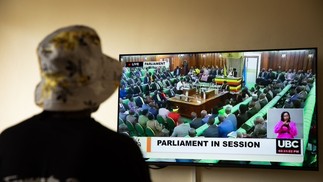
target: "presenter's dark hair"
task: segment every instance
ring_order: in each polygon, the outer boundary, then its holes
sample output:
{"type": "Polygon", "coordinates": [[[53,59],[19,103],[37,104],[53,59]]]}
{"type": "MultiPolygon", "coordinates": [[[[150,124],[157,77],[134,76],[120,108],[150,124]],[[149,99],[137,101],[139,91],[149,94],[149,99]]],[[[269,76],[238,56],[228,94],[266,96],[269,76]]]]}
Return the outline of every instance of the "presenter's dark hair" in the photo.
{"type": "Polygon", "coordinates": [[[290,122],[291,116],[290,118],[290,113],[287,111],[283,111],[281,114],[281,121],[284,121],[284,115],[286,112],[289,116],[288,122],[290,122]]]}

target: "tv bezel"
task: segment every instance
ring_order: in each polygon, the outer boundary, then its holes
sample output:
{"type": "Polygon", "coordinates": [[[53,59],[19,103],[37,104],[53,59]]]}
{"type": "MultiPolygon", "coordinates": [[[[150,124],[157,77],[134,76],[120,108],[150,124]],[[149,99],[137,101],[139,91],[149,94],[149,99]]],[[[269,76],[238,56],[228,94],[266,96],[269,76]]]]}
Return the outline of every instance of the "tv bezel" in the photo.
{"type": "MultiPolygon", "coordinates": [[[[239,160],[232,161],[224,163],[207,163],[185,162],[178,162],[156,161],[146,161],[150,168],[154,169],[158,169],[170,166],[184,166],[207,167],[217,167],[240,168],[254,168],[269,169],[292,170],[315,171],[319,171],[319,128],[318,124],[319,114],[314,112],[312,117],[315,117],[316,123],[316,139],[317,143],[316,150],[317,155],[316,166],[292,166],[268,165],[246,164],[238,164],[239,160]]],[[[291,48],[276,48],[254,49],[225,50],[200,51],[190,51],[156,52],[134,53],[119,53],[119,62],[122,62],[121,58],[125,56],[145,56],[152,55],[150,56],[161,55],[168,55],[191,54],[197,54],[220,53],[226,53],[247,52],[255,52],[278,51],[286,51],[309,50],[313,50],[314,52],[313,61],[312,65],[313,73],[315,73],[315,82],[317,86],[318,80],[317,82],[318,76],[318,69],[317,65],[318,61],[318,47],[293,47],[291,48]]],[[[317,101],[321,96],[317,95],[314,110],[318,111],[318,105],[317,101]]],[[[118,100],[120,97],[119,92],[120,86],[118,89],[118,100]]],[[[118,108],[117,119],[119,116],[119,106],[118,108]]],[[[315,92],[317,93],[318,89],[316,85],[315,92]]],[[[117,132],[119,132],[119,127],[117,127],[117,132]]],[[[119,119],[118,118],[117,123],[119,124],[119,119]]]]}

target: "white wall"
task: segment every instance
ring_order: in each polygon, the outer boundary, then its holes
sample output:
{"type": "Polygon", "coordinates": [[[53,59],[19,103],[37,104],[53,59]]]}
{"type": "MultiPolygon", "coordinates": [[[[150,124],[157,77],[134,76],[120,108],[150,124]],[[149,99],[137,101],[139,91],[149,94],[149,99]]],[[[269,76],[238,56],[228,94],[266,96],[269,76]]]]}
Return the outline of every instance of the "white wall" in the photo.
{"type": "MultiPolygon", "coordinates": [[[[36,53],[37,44],[49,33],[62,26],[74,24],[86,24],[96,29],[102,40],[103,52],[117,59],[120,53],[146,53],[158,52],[231,50],[302,47],[318,47],[319,53],[318,71],[323,68],[320,62],[323,57],[323,3],[319,0],[243,0],[118,0],[31,0],[27,1],[17,0],[0,0],[0,109],[0,131],[40,111],[34,103],[34,89],[39,79],[39,72],[36,53]]],[[[207,182],[212,181],[268,181],[320,181],[323,172],[285,171],[257,169],[197,168],[197,181],[207,182]]],[[[152,170],[154,182],[163,181],[172,182],[191,181],[194,167],[169,167],[159,170],[152,170]]],[[[94,116],[98,120],[108,127],[115,130],[117,122],[117,92],[110,99],[105,102],[94,116]]],[[[321,148],[323,140],[319,140],[321,148]]],[[[319,79],[323,81],[319,72],[319,79]]],[[[321,100],[318,107],[321,108],[321,100]]],[[[320,83],[317,90],[321,88],[320,83]]],[[[323,129],[321,124],[319,129],[323,129]]]]}

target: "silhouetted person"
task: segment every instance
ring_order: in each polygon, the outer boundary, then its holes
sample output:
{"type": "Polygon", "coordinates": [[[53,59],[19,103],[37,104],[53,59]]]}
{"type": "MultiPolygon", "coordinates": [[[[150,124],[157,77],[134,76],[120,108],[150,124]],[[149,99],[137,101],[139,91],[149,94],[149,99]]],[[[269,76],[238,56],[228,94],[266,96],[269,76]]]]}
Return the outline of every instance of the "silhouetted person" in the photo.
{"type": "Polygon", "coordinates": [[[57,30],[46,37],[39,45],[37,50],[41,72],[41,82],[36,86],[35,98],[36,104],[41,107],[43,111],[3,131],[0,136],[0,181],[83,181],[87,182],[94,181],[109,181],[113,179],[119,179],[120,168],[124,174],[121,181],[151,181],[148,167],[137,144],[130,137],[116,132],[107,128],[92,118],[91,114],[99,108],[100,104],[110,97],[115,91],[117,87],[114,83],[119,82],[121,77],[122,68],[118,61],[107,56],[102,53],[99,37],[94,29],[84,26],[69,26],[57,30]]]}

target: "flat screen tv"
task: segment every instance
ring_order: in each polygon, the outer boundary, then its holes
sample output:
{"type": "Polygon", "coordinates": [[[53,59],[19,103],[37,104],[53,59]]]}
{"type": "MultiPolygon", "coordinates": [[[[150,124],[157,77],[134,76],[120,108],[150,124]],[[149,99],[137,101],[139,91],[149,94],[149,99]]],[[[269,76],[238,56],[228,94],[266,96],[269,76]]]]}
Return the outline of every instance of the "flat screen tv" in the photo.
{"type": "Polygon", "coordinates": [[[171,165],[239,167],[310,170],[318,171],[318,131],[317,122],[318,118],[316,97],[317,71],[317,48],[292,48],[290,49],[277,49],[255,50],[191,52],[120,54],[119,59],[123,66],[123,73],[119,88],[118,132],[133,138],[140,147],[147,163],[152,166],[165,167],[171,165]]]}

